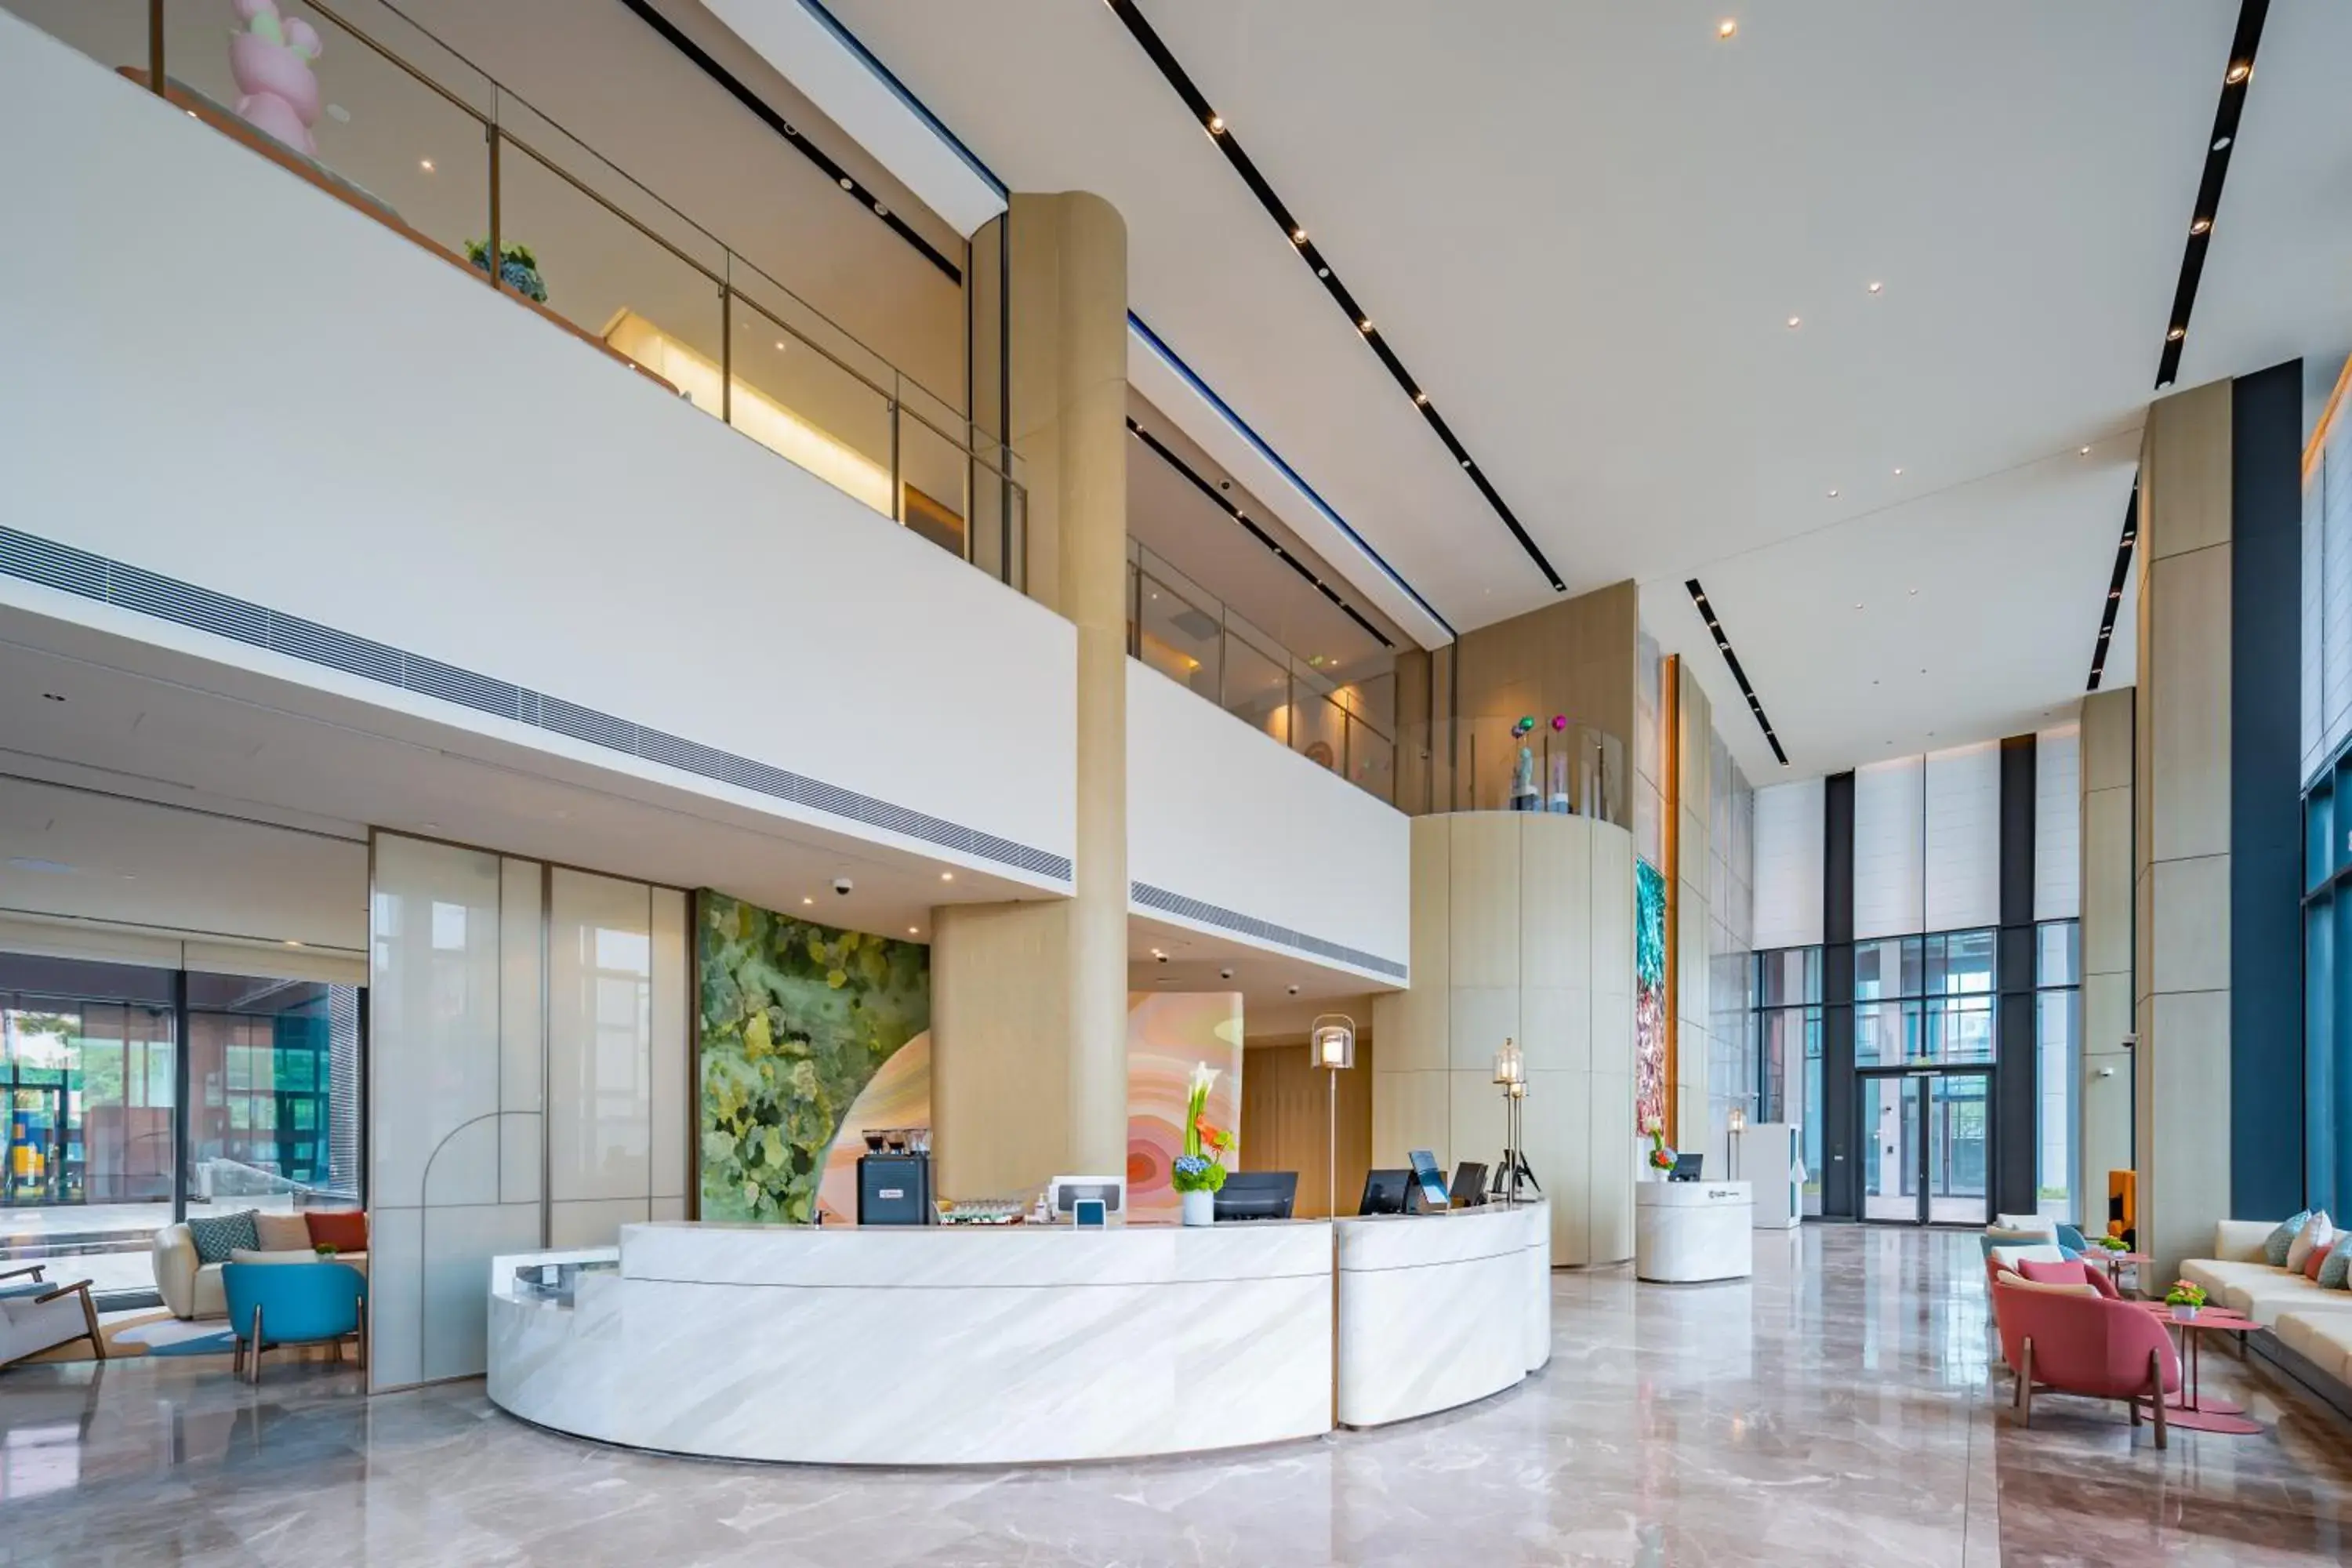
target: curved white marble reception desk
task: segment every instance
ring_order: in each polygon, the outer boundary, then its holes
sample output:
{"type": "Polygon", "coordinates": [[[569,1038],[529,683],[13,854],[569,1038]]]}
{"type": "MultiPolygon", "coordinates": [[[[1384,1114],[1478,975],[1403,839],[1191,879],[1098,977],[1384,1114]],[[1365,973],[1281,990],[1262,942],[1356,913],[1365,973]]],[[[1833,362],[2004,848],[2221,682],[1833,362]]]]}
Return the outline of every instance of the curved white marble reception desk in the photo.
{"type": "Polygon", "coordinates": [[[1753,1272],[1753,1193],[1748,1182],[1682,1182],[1648,1181],[1637,1184],[1635,1274],[1640,1280],[1689,1283],[1750,1278],[1753,1272]]]}
{"type": "Polygon", "coordinates": [[[845,1464],[945,1464],[1044,1462],[1194,1451],[1317,1435],[1331,1427],[1331,1226],[1321,1221],[1202,1227],[795,1227],[659,1223],[624,1226],[615,1272],[583,1276],[570,1306],[535,1300],[513,1286],[516,1265],[576,1255],[501,1258],[492,1263],[488,1394],[507,1411],[551,1428],[617,1444],[713,1457],[845,1464]]]}
{"type": "Polygon", "coordinates": [[[1339,1316],[1337,1420],[1349,1427],[1378,1426],[1455,1407],[1513,1387],[1549,1361],[1550,1344],[1549,1210],[1545,1203],[1454,1210],[1435,1215],[1343,1219],[1338,1223],[1339,1316]]]}
{"type": "Polygon", "coordinates": [[[1322,1435],[1343,1423],[1371,1426],[1462,1405],[1515,1384],[1549,1356],[1549,1230],[1542,1205],[1427,1216],[1077,1230],[1066,1226],[814,1228],[661,1222],[624,1226],[618,1248],[497,1258],[489,1283],[488,1394],[504,1410],[548,1427],[615,1444],[709,1457],[837,1464],[917,1465],[1028,1463],[1187,1453],[1322,1435]],[[519,1266],[590,1261],[569,1300],[541,1299],[515,1282],[519,1266]]]}

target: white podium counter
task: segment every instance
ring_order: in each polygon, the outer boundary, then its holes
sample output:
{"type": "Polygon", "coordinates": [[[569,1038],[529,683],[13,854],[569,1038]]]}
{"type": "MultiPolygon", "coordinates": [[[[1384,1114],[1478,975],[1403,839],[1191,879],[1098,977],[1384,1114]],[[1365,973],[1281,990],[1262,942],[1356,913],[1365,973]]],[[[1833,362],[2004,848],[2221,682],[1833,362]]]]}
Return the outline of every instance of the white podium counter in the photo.
{"type": "Polygon", "coordinates": [[[1636,1184],[1635,1273],[1639,1279],[1664,1282],[1697,1282],[1749,1278],[1753,1273],[1753,1197],[1749,1183],[1645,1181],[1636,1184]]]}
{"type": "Polygon", "coordinates": [[[1191,1452],[1278,1441],[1411,1417],[1489,1395],[1520,1381],[1549,1355],[1549,1229],[1542,1205],[1423,1216],[1179,1226],[792,1227],[661,1222],[624,1226],[618,1247],[496,1258],[488,1284],[488,1394],[507,1412],[544,1426],[613,1444],[715,1458],[866,1465],[1046,1463],[1191,1452]],[[519,1269],[580,1265],[568,1292],[544,1294],[517,1280],[519,1269]]]}

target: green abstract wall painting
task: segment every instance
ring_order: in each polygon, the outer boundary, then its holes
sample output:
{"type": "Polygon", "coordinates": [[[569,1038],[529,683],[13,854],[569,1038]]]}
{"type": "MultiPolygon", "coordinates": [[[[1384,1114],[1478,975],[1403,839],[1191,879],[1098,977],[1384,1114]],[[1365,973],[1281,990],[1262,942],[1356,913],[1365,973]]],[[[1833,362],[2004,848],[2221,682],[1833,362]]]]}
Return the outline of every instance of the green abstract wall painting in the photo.
{"type": "Polygon", "coordinates": [[[929,1031],[929,948],[801,921],[706,889],[696,894],[699,1027],[701,1215],[705,1220],[813,1223],[829,1149],[859,1094],[899,1048],[929,1031]]]}

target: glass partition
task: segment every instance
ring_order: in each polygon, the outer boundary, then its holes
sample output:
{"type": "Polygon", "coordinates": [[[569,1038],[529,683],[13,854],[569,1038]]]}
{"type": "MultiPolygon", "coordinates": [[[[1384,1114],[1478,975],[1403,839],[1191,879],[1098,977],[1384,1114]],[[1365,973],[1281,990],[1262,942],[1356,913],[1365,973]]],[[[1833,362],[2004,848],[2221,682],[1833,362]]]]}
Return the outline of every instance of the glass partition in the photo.
{"type": "Polygon", "coordinates": [[[1019,457],[849,334],[826,316],[382,0],[336,0],[263,26],[242,20],[229,0],[0,0],[0,5],[151,90],[159,60],[168,98],[210,132],[226,135],[310,185],[459,267],[807,471],[1017,588],[1024,585],[1025,496],[1019,457]],[[282,71],[289,93],[248,91],[245,82],[266,70],[282,71]]]}
{"type": "Polygon", "coordinates": [[[1424,797],[1402,803],[1408,810],[1433,812],[1523,810],[1591,816],[1627,827],[1630,792],[1622,739],[1570,715],[1538,718],[1532,728],[1520,731],[1521,718],[1476,718],[1402,726],[1401,742],[1417,758],[1424,797]]]}

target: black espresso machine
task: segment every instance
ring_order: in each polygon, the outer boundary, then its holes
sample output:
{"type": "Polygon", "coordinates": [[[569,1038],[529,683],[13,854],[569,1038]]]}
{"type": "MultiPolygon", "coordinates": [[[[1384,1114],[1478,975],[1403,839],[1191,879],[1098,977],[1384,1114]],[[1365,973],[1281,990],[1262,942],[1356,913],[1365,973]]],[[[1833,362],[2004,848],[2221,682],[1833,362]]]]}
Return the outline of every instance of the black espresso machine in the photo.
{"type": "Polygon", "coordinates": [[[860,1226],[919,1226],[936,1223],[928,1128],[867,1131],[864,1134],[867,1151],[857,1161],[858,1188],[856,1221],[860,1226]]]}

